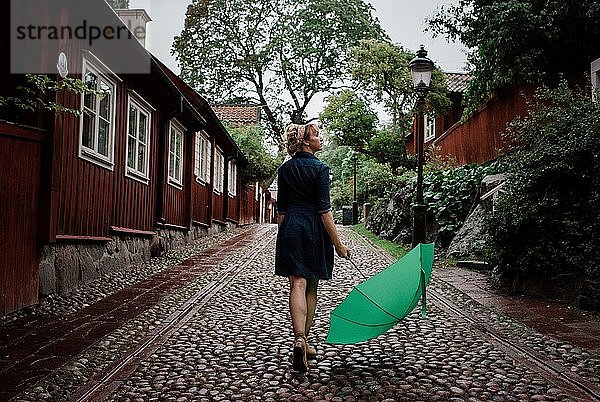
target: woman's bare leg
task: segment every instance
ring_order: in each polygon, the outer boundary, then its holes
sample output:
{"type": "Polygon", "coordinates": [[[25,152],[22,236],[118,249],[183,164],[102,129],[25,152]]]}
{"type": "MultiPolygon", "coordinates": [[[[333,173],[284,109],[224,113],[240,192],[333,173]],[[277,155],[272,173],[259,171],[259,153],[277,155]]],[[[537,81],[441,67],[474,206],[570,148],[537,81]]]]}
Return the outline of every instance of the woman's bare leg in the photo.
{"type": "Polygon", "coordinates": [[[290,289],[289,306],[291,315],[293,331],[295,336],[300,335],[305,335],[307,320],[308,309],[307,304],[307,298],[306,294],[307,290],[307,281],[305,278],[292,275],[289,276],[290,284],[290,289]]]}
{"type": "Polygon", "coordinates": [[[317,300],[317,295],[318,279],[308,279],[307,283],[305,296],[307,305],[307,312],[305,324],[305,335],[308,336],[309,331],[313,323],[316,308],[317,300]]]}

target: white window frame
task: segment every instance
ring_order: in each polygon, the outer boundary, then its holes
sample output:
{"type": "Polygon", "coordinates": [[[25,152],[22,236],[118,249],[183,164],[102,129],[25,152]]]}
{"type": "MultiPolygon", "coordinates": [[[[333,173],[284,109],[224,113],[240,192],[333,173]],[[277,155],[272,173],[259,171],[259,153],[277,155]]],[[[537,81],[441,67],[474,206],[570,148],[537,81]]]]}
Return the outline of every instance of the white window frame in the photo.
{"type": "Polygon", "coordinates": [[[225,169],[224,156],[223,151],[216,145],[215,154],[214,177],[214,191],[218,194],[222,194],[224,189],[223,187],[224,183],[224,167],[225,169]]]}
{"type": "Polygon", "coordinates": [[[146,184],[149,183],[149,167],[151,144],[152,111],[156,111],[136,93],[132,91],[128,98],[126,136],[125,172],[127,177],[140,181],[146,184]],[[130,115],[132,107],[137,110],[136,128],[135,137],[130,135],[130,115]],[[139,118],[142,114],[146,116],[145,138],[147,142],[140,141],[139,130],[139,118]],[[129,166],[130,137],[135,138],[135,148],[134,155],[136,162],[136,167],[129,166]],[[139,148],[142,144],[145,148],[145,156],[143,170],[139,169],[138,163],[139,148]]]}
{"type": "Polygon", "coordinates": [[[592,90],[592,99],[597,102],[600,95],[600,58],[599,58],[591,62],[590,66],[592,90]]]}
{"type": "Polygon", "coordinates": [[[102,84],[106,85],[110,89],[111,95],[109,106],[109,119],[107,120],[100,116],[99,112],[100,108],[101,97],[97,95],[88,95],[93,97],[95,110],[88,108],[85,103],[86,97],[85,93],[81,95],[81,109],[79,137],[79,157],[109,170],[113,170],[114,166],[114,154],[115,132],[116,118],[115,118],[117,91],[117,85],[115,80],[110,78],[109,75],[115,75],[97,59],[90,54],[90,58],[94,58],[94,62],[84,56],[83,60],[82,79],[85,83],[86,74],[89,72],[95,75],[98,81],[93,91],[99,91],[102,84]],[[98,148],[99,134],[99,126],[100,120],[108,122],[107,155],[100,153],[98,148]],[[93,120],[92,146],[89,147],[83,144],[84,134],[84,118],[90,117],[90,113],[93,120]]]}
{"type": "Polygon", "coordinates": [[[183,174],[184,166],[183,168],[184,160],[183,158],[184,154],[184,142],[185,128],[174,119],[170,121],[168,135],[168,151],[167,155],[168,161],[167,165],[168,169],[167,175],[169,184],[179,189],[183,189],[183,174]],[[179,170],[176,170],[177,167],[176,162],[179,158],[179,170]],[[171,135],[174,130],[175,136],[171,135]],[[177,152],[179,149],[179,155],[177,152]]]}
{"type": "Polygon", "coordinates": [[[209,184],[211,179],[210,175],[211,163],[212,144],[208,136],[204,131],[196,132],[195,151],[195,171],[196,181],[203,184],[209,184]]]}
{"type": "Polygon", "coordinates": [[[436,136],[435,127],[435,116],[428,114],[424,114],[423,118],[424,130],[424,140],[423,140],[425,143],[434,140],[436,136]]]}
{"type": "Polygon", "coordinates": [[[231,197],[235,197],[237,194],[237,165],[235,160],[230,160],[228,163],[228,195],[231,197]]]}

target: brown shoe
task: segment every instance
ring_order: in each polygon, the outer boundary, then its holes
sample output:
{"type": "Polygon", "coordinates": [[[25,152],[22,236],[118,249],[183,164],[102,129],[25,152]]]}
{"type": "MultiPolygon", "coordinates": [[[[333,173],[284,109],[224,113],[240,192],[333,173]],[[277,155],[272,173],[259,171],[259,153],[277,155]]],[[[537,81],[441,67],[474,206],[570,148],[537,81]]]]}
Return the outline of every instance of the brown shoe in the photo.
{"type": "Polygon", "coordinates": [[[307,357],[307,359],[312,360],[316,359],[317,353],[316,349],[312,346],[307,343],[306,353],[307,357]]]}
{"type": "Polygon", "coordinates": [[[302,373],[306,372],[308,370],[307,355],[307,348],[306,337],[302,334],[298,334],[295,339],[293,351],[293,369],[302,373]]]}

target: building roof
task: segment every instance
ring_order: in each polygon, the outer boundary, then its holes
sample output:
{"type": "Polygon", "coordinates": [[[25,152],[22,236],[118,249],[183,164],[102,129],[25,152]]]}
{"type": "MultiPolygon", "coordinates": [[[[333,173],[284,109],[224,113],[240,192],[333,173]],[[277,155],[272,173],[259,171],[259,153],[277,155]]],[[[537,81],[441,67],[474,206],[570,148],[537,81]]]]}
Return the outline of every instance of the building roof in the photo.
{"type": "Polygon", "coordinates": [[[247,165],[248,160],[239,147],[235,142],[225,127],[222,125],[221,120],[206,100],[165,65],[156,57],[152,56],[153,61],[166,76],[169,81],[174,85],[183,97],[189,107],[196,113],[196,117],[201,120],[204,124],[208,124],[215,128],[220,137],[225,143],[219,144],[228,148],[235,157],[237,161],[247,165]]]}
{"type": "Polygon", "coordinates": [[[470,74],[462,73],[449,73],[445,72],[446,81],[448,92],[453,92],[460,93],[464,92],[466,88],[469,81],[472,77],[470,74]]]}
{"type": "Polygon", "coordinates": [[[234,125],[248,125],[257,124],[261,118],[261,107],[258,105],[246,104],[248,105],[216,105],[212,107],[220,120],[228,122],[234,125]]]}

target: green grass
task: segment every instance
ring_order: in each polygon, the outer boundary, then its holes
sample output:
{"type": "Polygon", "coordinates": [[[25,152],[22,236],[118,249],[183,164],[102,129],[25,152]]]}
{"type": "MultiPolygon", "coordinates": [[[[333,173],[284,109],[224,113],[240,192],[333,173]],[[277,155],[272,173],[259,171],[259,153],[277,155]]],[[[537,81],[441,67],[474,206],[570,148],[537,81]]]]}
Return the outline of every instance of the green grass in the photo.
{"type": "Polygon", "coordinates": [[[351,229],[355,231],[369,240],[377,246],[383,249],[395,258],[399,259],[406,254],[409,250],[405,247],[399,244],[386,240],[380,238],[365,227],[364,224],[352,225],[351,229]]]}

